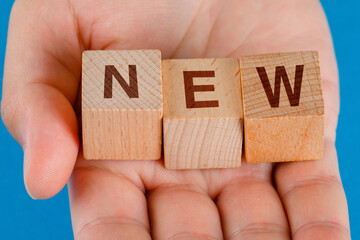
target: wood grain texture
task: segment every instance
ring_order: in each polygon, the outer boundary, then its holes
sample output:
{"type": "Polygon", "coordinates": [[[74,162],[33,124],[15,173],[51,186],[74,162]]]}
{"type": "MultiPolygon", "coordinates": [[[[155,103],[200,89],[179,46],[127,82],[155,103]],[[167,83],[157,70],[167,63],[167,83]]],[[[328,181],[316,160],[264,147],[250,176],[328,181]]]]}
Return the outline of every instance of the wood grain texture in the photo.
{"type": "Polygon", "coordinates": [[[239,63],[238,59],[180,59],[176,60],[166,60],[162,61],[164,94],[164,119],[163,123],[164,135],[164,147],[165,167],[172,169],[226,168],[241,166],[241,159],[243,124],[243,119],[241,95],[239,63]]]}
{"type": "Polygon", "coordinates": [[[162,116],[162,91],[161,68],[161,55],[159,50],[122,50],[120,51],[86,51],[83,55],[82,100],[82,127],[84,155],[85,159],[139,160],[155,160],[161,158],[162,116]]]}
{"type": "Polygon", "coordinates": [[[313,51],[300,52],[268,54],[241,57],[240,62],[244,109],[244,132],[245,157],[247,162],[276,162],[321,159],[323,150],[324,120],[324,108],[318,54],[313,51]]]}

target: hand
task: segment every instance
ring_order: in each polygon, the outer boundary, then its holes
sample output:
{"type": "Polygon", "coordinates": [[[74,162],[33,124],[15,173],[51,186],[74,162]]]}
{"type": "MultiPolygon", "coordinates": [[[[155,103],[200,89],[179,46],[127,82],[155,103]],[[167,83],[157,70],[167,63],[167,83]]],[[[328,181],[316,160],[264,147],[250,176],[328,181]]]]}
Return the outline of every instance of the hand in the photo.
{"type": "Polygon", "coordinates": [[[22,146],[24,151],[24,175],[26,188],[33,198],[49,198],[63,188],[70,176],[69,189],[74,235],[77,239],[185,239],[350,239],[346,199],[339,175],[335,145],[335,133],[339,108],[337,68],[328,24],[319,2],[312,0],[274,1],[228,0],[191,1],[160,1],[70,0],[66,1],[18,0],[15,4],[11,16],[5,67],[2,107],[2,117],[9,130],[22,146]],[[191,170],[177,171],[164,169],[162,161],[84,161],[79,147],[78,124],[74,108],[79,90],[81,74],[81,52],[87,49],[139,49],[150,48],[160,49],[164,58],[239,57],[245,55],[284,51],[319,50],[326,112],[324,159],[317,161],[271,164],[248,164],[244,162],[240,168],[217,170],[191,170]]]}

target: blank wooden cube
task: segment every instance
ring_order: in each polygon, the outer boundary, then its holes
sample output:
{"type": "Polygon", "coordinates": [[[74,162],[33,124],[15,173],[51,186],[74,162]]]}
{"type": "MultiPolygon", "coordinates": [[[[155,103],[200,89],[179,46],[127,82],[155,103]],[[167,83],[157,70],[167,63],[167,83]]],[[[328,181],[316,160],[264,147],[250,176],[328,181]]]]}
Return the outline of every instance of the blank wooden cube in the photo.
{"type": "Polygon", "coordinates": [[[240,76],[239,63],[238,59],[179,59],[177,60],[166,60],[162,61],[164,93],[164,118],[163,122],[164,136],[164,155],[166,168],[177,169],[222,168],[238,167],[241,163],[243,124],[243,117],[241,99],[240,76]]]}
{"type": "Polygon", "coordinates": [[[240,61],[244,109],[244,133],[245,157],[247,162],[277,162],[321,159],[323,151],[324,119],[324,107],[319,66],[318,53],[313,51],[269,54],[242,57],[240,61]]]}
{"type": "Polygon", "coordinates": [[[89,159],[138,160],[153,160],[161,158],[162,116],[162,90],[161,67],[161,53],[157,50],[124,50],[122,51],[86,51],[83,55],[82,100],[82,129],[84,158],[89,159]]]}

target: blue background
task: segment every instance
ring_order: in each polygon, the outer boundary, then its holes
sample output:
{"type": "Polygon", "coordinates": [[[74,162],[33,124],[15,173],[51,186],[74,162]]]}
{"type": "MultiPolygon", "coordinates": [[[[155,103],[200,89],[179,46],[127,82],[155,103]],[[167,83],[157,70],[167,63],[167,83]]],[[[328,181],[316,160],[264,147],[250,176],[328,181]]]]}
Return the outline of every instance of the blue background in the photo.
{"type": "MultiPolygon", "coordinates": [[[[340,73],[341,110],[337,132],[337,142],[340,170],[348,202],[352,235],[352,239],[360,239],[360,205],[357,201],[360,197],[360,176],[359,172],[360,166],[360,145],[359,141],[360,131],[359,123],[360,115],[359,81],[360,61],[360,1],[354,0],[339,1],[339,0],[328,1],[324,0],[322,3],[328,18],[333,36],[340,73]]],[[[27,194],[23,184],[22,163],[23,154],[19,144],[9,135],[1,120],[0,125],[0,153],[2,164],[0,171],[0,190],[2,194],[0,198],[0,239],[73,239],[67,192],[67,188],[62,190],[57,196],[49,200],[32,200],[27,194]]],[[[1,0],[0,5],[0,78],[2,80],[8,20],[13,0],[1,0]]]]}

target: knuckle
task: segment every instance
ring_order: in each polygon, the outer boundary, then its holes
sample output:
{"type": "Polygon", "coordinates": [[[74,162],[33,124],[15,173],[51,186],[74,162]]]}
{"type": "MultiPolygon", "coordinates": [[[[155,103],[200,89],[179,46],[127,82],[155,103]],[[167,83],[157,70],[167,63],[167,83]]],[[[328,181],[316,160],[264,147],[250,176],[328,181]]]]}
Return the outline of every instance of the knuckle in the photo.
{"type": "Polygon", "coordinates": [[[300,190],[306,189],[313,188],[317,186],[323,186],[327,188],[330,186],[335,186],[342,187],[342,185],[341,181],[338,176],[334,176],[330,175],[329,176],[325,175],[314,175],[316,176],[312,176],[307,179],[299,181],[295,183],[287,189],[286,190],[282,195],[282,199],[287,199],[293,194],[300,190]]]}
{"type": "Polygon", "coordinates": [[[20,130],[18,124],[19,124],[19,120],[24,122],[25,117],[25,113],[22,111],[20,111],[19,101],[18,97],[7,94],[5,95],[1,101],[1,117],[4,124],[12,136],[18,141],[20,141],[21,137],[19,136],[20,130]]]}
{"type": "Polygon", "coordinates": [[[276,236],[280,237],[277,239],[287,239],[290,235],[288,227],[284,225],[268,222],[257,222],[248,225],[244,227],[238,229],[233,232],[227,239],[232,240],[246,238],[252,239],[249,237],[254,236],[258,236],[262,235],[264,236],[269,235],[276,236]]]}
{"type": "Polygon", "coordinates": [[[206,233],[190,232],[182,232],[175,234],[174,234],[167,239],[172,240],[189,239],[206,240],[215,240],[219,239],[219,238],[206,233]]]}
{"type": "Polygon", "coordinates": [[[4,124],[8,127],[12,121],[14,113],[12,112],[14,112],[11,107],[11,103],[10,105],[8,98],[3,98],[1,102],[1,117],[4,124]]]}
{"type": "Polygon", "coordinates": [[[334,221],[324,220],[317,220],[319,221],[314,221],[305,223],[299,227],[294,231],[292,235],[294,239],[304,239],[305,236],[309,235],[316,238],[322,236],[321,239],[330,239],[326,237],[324,238],[323,238],[325,234],[332,237],[330,238],[333,239],[337,239],[341,240],[350,239],[350,231],[349,227],[345,224],[334,221]]]}

